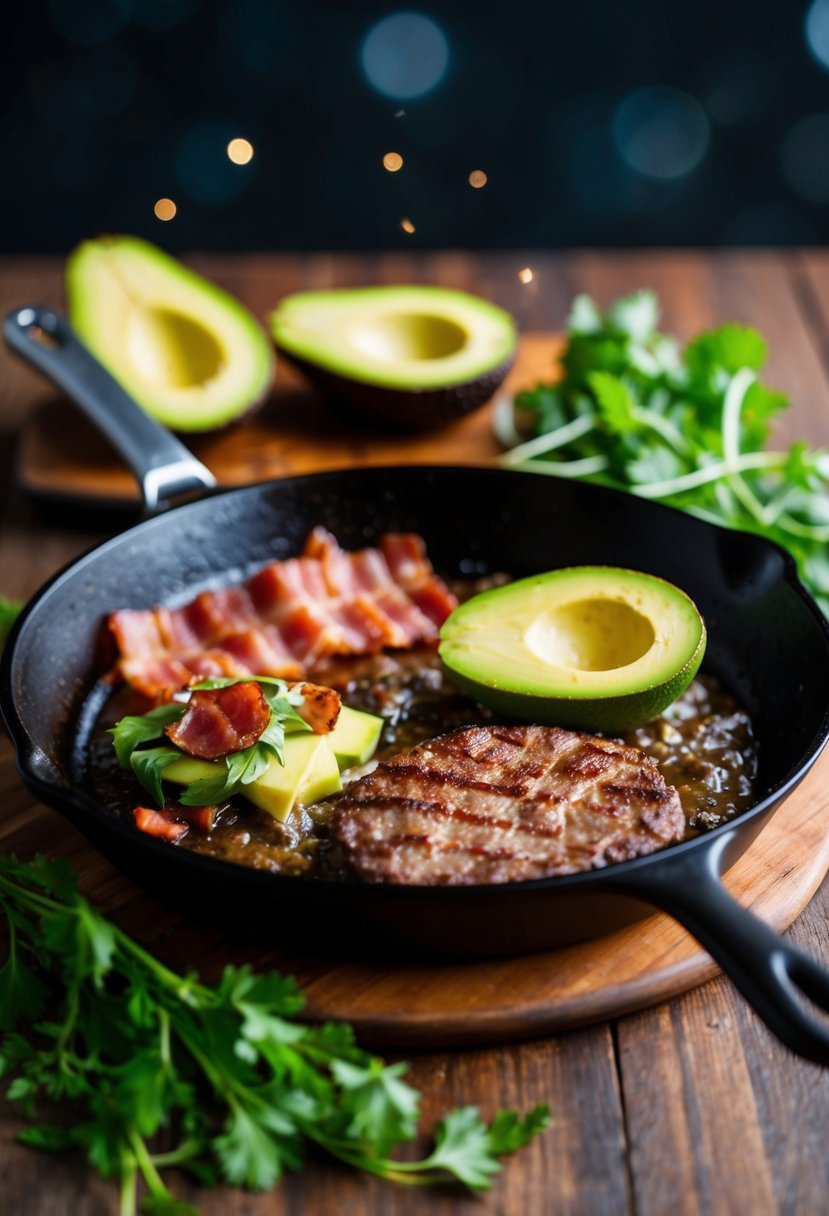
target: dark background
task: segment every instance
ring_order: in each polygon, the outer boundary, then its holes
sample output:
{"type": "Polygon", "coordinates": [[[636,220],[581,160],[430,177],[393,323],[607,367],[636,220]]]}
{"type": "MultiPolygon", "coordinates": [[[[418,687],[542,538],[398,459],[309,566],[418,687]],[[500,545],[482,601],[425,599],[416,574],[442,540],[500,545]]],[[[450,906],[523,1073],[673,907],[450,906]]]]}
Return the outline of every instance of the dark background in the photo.
{"type": "Polygon", "coordinates": [[[388,4],[304,3],[300,0],[61,0],[30,4],[18,0],[5,12],[0,87],[6,93],[0,137],[0,250],[63,251],[84,236],[110,230],[143,234],[171,249],[468,247],[773,244],[824,243],[829,231],[829,0],[742,3],[734,0],[578,0],[545,2],[388,4]],[[232,164],[225,149],[234,136],[250,140],[255,154],[247,165],[232,164]],[[178,211],[168,223],[153,214],[158,198],[172,198],[178,211]],[[382,167],[388,151],[404,157],[398,173],[382,167]],[[473,169],[488,175],[482,189],[468,184],[473,169]]]}

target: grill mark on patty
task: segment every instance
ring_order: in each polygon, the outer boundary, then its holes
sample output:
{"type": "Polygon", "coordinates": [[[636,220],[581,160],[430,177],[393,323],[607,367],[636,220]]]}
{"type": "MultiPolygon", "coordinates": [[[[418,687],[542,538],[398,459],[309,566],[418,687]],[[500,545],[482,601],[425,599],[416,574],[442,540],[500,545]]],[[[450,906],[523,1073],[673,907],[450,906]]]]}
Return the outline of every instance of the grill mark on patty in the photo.
{"type": "Polygon", "coordinates": [[[421,800],[404,796],[377,795],[368,797],[359,797],[359,807],[371,807],[381,813],[384,809],[393,812],[400,810],[407,810],[439,820],[453,820],[492,828],[503,831],[515,831],[550,838],[560,835],[563,830],[563,824],[546,825],[521,817],[514,819],[498,819],[484,813],[479,813],[460,807],[421,800]]]}
{"type": "Polygon", "coordinates": [[[521,726],[464,728],[432,740],[382,763],[370,774],[349,786],[331,817],[331,832],[347,864],[364,880],[436,885],[502,882],[573,873],[648,853],[683,835],[685,823],[677,792],[666,785],[652,758],[624,744],[553,727],[521,726]]]}
{"type": "Polygon", "coordinates": [[[394,772],[403,776],[411,777],[458,789],[474,789],[482,792],[491,793],[513,798],[521,798],[529,792],[529,784],[520,780],[524,775],[531,779],[541,776],[544,770],[527,766],[516,771],[515,775],[518,779],[507,784],[472,778],[461,772],[453,770],[441,770],[418,763],[406,764],[389,762],[394,772]]]}

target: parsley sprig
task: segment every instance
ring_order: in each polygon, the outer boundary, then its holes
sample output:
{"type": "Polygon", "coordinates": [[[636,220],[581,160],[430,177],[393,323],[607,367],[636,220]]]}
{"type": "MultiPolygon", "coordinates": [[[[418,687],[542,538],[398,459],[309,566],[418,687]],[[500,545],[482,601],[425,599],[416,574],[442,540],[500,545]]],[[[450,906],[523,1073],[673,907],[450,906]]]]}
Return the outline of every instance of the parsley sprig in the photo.
{"type": "Polygon", "coordinates": [[[259,1191],[273,1186],[285,1171],[301,1169],[308,1146],[322,1150],[346,1164],[397,1183],[427,1185],[458,1182],[474,1190],[488,1189],[501,1157],[523,1147],[548,1124],[548,1107],[538,1104],[525,1116],[503,1109],[487,1124],[472,1106],[451,1111],[436,1126],[433,1152],[419,1161],[398,1161],[390,1154],[416,1136],[420,1094],[404,1081],[405,1063],[388,1064],[358,1048],[348,1024],[304,1025],[295,1020],[305,1001],[293,980],[276,972],[256,975],[248,967],[227,967],[215,986],[170,970],[94,909],[80,894],[69,866],[40,857],[25,863],[0,857],[0,902],[8,927],[8,958],[0,973],[0,1073],[6,1080],[6,1096],[30,1122],[18,1136],[27,1146],[48,1151],[81,1150],[100,1173],[119,1181],[122,1216],[136,1214],[139,1181],[146,1191],[140,1207],[145,1216],[193,1216],[197,1209],[173,1196],[160,1171],[177,1166],[206,1186],[222,1182],[259,1191]],[[38,1120],[38,1107],[60,1101],[67,1120],[58,1124],[38,1120]],[[166,1146],[155,1147],[161,1132],[166,1146]]]}
{"type": "Polygon", "coordinates": [[[0,595],[0,649],[1,649],[22,607],[22,602],[15,600],[8,599],[7,597],[0,595]]]}
{"type": "Polygon", "coordinates": [[[605,313],[586,294],[575,297],[568,322],[568,340],[559,381],[521,392],[496,411],[496,431],[508,450],[501,459],[507,465],[559,477],[582,479],[619,488],[648,499],[663,501],[710,521],[768,537],[791,551],[800,575],[829,617],[829,454],[799,441],[786,450],[767,450],[773,420],[788,404],[787,397],[765,385],[759,377],[768,353],[762,336],[752,329],[731,323],[697,336],[681,352],[675,339],[658,331],[659,305],[653,292],[640,291],[615,301],[605,313]],[[516,429],[515,410],[532,422],[529,440],[516,429]]]}
{"type": "MultiPolygon", "coordinates": [[[[254,781],[266,771],[271,757],[284,766],[285,724],[291,721],[297,729],[310,730],[295,708],[304,700],[301,691],[289,689],[284,680],[263,676],[254,678],[261,687],[270,709],[270,718],[267,727],[255,744],[223,758],[224,766],[216,776],[201,779],[186,785],[177,798],[181,804],[191,806],[215,805],[228,799],[245,785],[254,781]]],[[[165,726],[183,717],[187,704],[174,702],[151,709],[146,715],[126,715],[110,730],[119,766],[131,768],[141,784],[161,808],[166,804],[162,784],[163,771],[173,760],[180,759],[183,753],[170,744],[149,748],[142,745],[165,737],[165,726]]],[[[194,683],[190,690],[220,688],[244,681],[246,678],[215,677],[194,683]]]]}

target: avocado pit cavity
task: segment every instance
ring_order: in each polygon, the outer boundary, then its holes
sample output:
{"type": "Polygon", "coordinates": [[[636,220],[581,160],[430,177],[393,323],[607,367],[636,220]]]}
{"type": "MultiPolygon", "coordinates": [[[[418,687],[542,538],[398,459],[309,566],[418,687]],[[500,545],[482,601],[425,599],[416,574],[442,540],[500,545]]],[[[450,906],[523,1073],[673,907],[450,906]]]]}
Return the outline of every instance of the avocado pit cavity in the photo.
{"type": "Polygon", "coordinates": [[[685,691],[698,669],[705,650],[706,630],[697,608],[683,591],[661,578],[638,571],[599,566],[563,568],[489,590],[467,601],[454,611],[441,628],[439,653],[454,682],[483,704],[507,716],[531,723],[552,724],[614,734],[654,719],[685,691]]]}
{"type": "Polygon", "coordinates": [[[442,359],[462,351],[468,339],[468,333],[462,326],[450,318],[435,314],[398,312],[385,315],[379,313],[351,331],[351,340],[355,349],[371,359],[387,363],[442,359]]]}
{"type": "Polygon", "coordinates": [[[540,662],[550,666],[584,672],[610,671],[629,666],[643,657],[653,646],[656,636],[652,623],[636,609],[623,601],[604,599],[586,599],[563,604],[540,614],[532,622],[523,637],[527,648],[540,662]]]}
{"type": "Polygon", "coordinates": [[[267,338],[255,319],[235,298],[150,243],[128,236],[103,236],[80,244],[67,260],[66,287],[69,319],[79,338],[145,412],[178,432],[208,432],[237,420],[264,398],[273,378],[273,356],[267,338]]]}
{"type": "Polygon", "coordinates": [[[517,338],[515,321],[505,310],[478,296],[432,285],[401,285],[295,293],[283,299],[269,319],[275,345],[306,377],[338,407],[388,429],[415,430],[445,425],[485,404],[500,385],[514,360],[517,338]]]}
{"type": "Polygon", "coordinates": [[[165,308],[134,309],[128,315],[125,337],[125,352],[139,376],[149,383],[161,387],[187,388],[204,384],[218,374],[224,362],[223,350],[216,337],[196,319],[165,308]]]}

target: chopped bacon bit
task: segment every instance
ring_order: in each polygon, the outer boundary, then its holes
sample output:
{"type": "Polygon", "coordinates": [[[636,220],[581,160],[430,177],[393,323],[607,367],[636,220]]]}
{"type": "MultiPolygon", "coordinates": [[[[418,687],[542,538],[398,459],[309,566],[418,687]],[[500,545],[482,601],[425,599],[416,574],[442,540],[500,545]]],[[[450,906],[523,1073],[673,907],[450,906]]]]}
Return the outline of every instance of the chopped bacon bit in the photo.
{"type": "Polygon", "coordinates": [[[422,539],[414,534],[387,534],[376,547],[347,553],[323,527],[313,529],[300,557],[269,563],[242,584],[202,593],[180,608],[126,609],[109,615],[108,632],[118,651],[117,674],[156,702],[163,702],[198,676],[217,675],[231,676],[264,675],[292,680],[300,679],[317,661],[331,654],[372,654],[385,647],[406,648],[419,643],[436,643],[439,628],[457,601],[432,569],[422,539]]]}
{"type": "Polygon", "coordinates": [[[220,688],[193,690],[184,714],[177,722],[168,724],[164,730],[174,744],[188,755],[209,760],[218,759],[250,746],[258,740],[266,728],[270,719],[270,708],[260,685],[252,680],[220,688]]]}
{"type": "Polygon", "coordinates": [[[291,685],[291,690],[298,690],[303,696],[303,703],[296,707],[296,711],[316,734],[325,734],[333,730],[338,720],[341,708],[341,700],[339,694],[331,688],[311,683],[300,683],[291,685]]]}
{"type": "Polygon", "coordinates": [[[191,827],[204,834],[210,834],[215,826],[220,806],[212,805],[188,807],[176,805],[176,813],[181,815],[191,827]]]}
{"type": "Polygon", "coordinates": [[[158,810],[142,806],[136,806],[133,812],[134,820],[137,828],[148,835],[175,843],[184,837],[189,830],[189,824],[178,819],[168,810],[158,810]]]}

